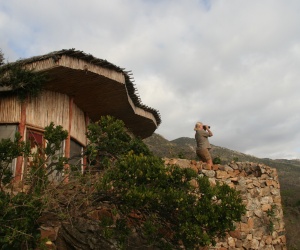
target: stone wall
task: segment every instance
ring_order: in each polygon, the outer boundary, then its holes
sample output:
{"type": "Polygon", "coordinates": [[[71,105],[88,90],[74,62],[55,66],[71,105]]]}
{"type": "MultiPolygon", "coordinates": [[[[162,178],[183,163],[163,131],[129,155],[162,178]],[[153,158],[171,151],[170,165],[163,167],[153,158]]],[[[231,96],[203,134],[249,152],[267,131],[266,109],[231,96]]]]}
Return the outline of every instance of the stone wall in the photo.
{"type": "Polygon", "coordinates": [[[280,188],[277,171],[263,164],[244,162],[233,162],[227,165],[213,165],[210,170],[205,163],[181,159],[165,159],[165,165],[176,164],[184,168],[188,167],[192,168],[200,174],[208,177],[211,184],[214,185],[218,182],[225,183],[231,187],[241,192],[241,196],[245,205],[247,210],[240,223],[236,223],[236,230],[229,233],[225,239],[219,239],[216,246],[207,248],[208,249],[216,249],[220,250],[231,249],[241,250],[246,249],[277,250],[286,249],[286,241],[282,207],[281,203],[280,188]]]}

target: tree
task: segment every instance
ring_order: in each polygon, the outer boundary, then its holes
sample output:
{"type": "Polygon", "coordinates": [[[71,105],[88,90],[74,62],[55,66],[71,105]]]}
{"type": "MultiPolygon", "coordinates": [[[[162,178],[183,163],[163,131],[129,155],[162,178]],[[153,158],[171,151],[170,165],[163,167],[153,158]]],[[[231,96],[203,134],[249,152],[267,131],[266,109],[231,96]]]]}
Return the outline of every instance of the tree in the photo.
{"type": "Polygon", "coordinates": [[[3,65],[4,61],[4,56],[1,49],[0,50],[0,66],[3,65]]]}
{"type": "Polygon", "coordinates": [[[53,170],[62,171],[62,167],[66,159],[61,156],[56,154],[60,147],[63,140],[66,139],[68,133],[63,130],[61,126],[56,126],[52,123],[45,128],[45,137],[47,144],[46,149],[40,148],[38,153],[30,154],[29,145],[24,142],[20,141],[20,135],[16,133],[14,140],[8,139],[2,139],[0,142],[0,205],[0,249],[32,249],[38,244],[40,236],[39,233],[39,227],[37,220],[43,211],[45,204],[43,197],[43,193],[48,187],[49,183],[47,177],[53,170]],[[21,156],[25,157],[30,156],[34,158],[34,164],[30,171],[29,189],[20,192],[10,192],[14,189],[10,188],[13,176],[10,165],[16,156],[21,156]]]}
{"type": "Polygon", "coordinates": [[[142,141],[138,141],[138,148],[144,150],[134,150],[132,146],[135,139],[128,136],[123,123],[110,117],[102,117],[98,124],[93,124],[88,133],[90,152],[94,152],[94,158],[101,155],[106,157],[102,176],[97,182],[98,199],[103,200],[107,199],[115,203],[118,210],[119,218],[116,222],[115,227],[110,227],[120,244],[124,244],[129,237],[128,228],[130,214],[135,213],[142,214],[143,219],[135,221],[136,230],[142,237],[147,238],[149,244],[153,244],[165,249],[177,247],[180,241],[188,249],[215,243],[215,238],[224,236],[227,231],[234,230],[234,221],[240,221],[241,216],[246,211],[238,192],[230,188],[225,184],[212,187],[206,177],[200,177],[191,169],[183,169],[175,165],[166,168],[161,158],[152,155],[146,148],[142,141]]]}

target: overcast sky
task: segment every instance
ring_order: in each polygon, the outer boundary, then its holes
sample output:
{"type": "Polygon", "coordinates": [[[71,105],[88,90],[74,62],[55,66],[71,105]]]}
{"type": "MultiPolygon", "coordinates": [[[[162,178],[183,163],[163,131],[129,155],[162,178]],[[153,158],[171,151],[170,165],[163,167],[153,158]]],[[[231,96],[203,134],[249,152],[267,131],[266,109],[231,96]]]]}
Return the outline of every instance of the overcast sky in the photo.
{"type": "Polygon", "coordinates": [[[170,140],[180,137],[194,137],[194,124],[198,121],[209,124],[214,135],[209,141],[213,144],[260,157],[295,159],[300,157],[300,0],[139,0],[0,0],[0,47],[8,61],[40,55],[59,50],[74,48],[132,71],[142,103],[158,110],[162,118],[162,124],[155,132],[170,140]]]}

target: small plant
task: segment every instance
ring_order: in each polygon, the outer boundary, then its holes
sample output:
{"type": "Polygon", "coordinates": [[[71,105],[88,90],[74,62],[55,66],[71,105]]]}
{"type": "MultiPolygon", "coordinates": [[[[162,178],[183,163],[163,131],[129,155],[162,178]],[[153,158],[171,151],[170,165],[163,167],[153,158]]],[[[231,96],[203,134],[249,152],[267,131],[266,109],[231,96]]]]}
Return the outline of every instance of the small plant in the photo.
{"type": "Polygon", "coordinates": [[[221,158],[218,156],[213,159],[213,164],[221,164],[221,158]]]}
{"type": "Polygon", "coordinates": [[[233,161],[236,162],[240,161],[239,160],[239,158],[237,157],[233,157],[233,161]]]}
{"type": "Polygon", "coordinates": [[[15,136],[14,140],[8,139],[2,139],[0,142],[0,190],[3,191],[5,187],[11,183],[13,176],[11,165],[11,164],[16,157],[20,156],[28,156],[30,151],[30,149],[29,144],[25,143],[26,142],[21,141],[21,137],[18,131],[15,135],[15,136]]]}
{"type": "Polygon", "coordinates": [[[28,97],[37,97],[42,90],[42,85],[47,81],[47,77],[45,73],[39,72],[33,70],[26,69],[21,63],[17,62],[13,64],[7,64],[3,65],[4,57],[2,52],[0,50],[0,86],[7,87],[11,88],[11,92],[17,95],[22,102],[28,97]]]}
{"type": "Polygon", "coordinates": [[[271,209],[270,209],[266,212],[268,219],[268,223],[267,228],[270,234],[272,234],[274,231],[274,220],[276,219],[275,212],[275,211],[277,207],[274,203],[272,206],[271,204],[271,209]]]}
{"type": "Polygon", "coordinates": [[[178,157],[180,159],[185,159],[186,158],[184,152],[179,152],[178,157]]]}

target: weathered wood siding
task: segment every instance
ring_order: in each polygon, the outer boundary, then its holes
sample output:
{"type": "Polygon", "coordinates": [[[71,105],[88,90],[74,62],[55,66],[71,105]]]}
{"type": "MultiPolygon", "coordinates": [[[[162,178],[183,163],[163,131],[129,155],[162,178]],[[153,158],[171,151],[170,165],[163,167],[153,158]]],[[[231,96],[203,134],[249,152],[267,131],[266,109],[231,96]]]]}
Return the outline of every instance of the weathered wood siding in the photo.
{"type": "Polygon", "coordinates": [[[18,123],[20,120],[21,108],[21,104],[17,97],[1,97],[0,100],[0,123],[18,123]]]}
{"type": "MultiPolygon", "coordinates": [[[[47,126],[52,122],[56,125],[61,125],[64,129],[68,130],[69,126],[69,98],[67,95],[55,92],[49,91],[44,91],[36,98],[32,98],[28,103],[26,110],[26,125],[29,126],[40,129],[42,129],[47,126]]],[[[21,118],[21,102],[15,97],[1,97],[0,102],[0,123],[19,123],[21,118]]],[[[86,125],[84,112],[75,104],[73,104],[73,113],[71,123],[71,136],[84,146],[86,145],[86,125]]]]}
{"type": "Polygon", "coordinates": [[[52,122],[56,125],[61,125],[64,129],[68,129],[69,119],[69,99],[66,95],[54,92],[47,91],[43,91],[37,98],[34,98],[29,101],[26,111],[26,124],[31,125],[35,127],[43,128],[47,126],[52,122]]]}
{"type": "Polygon", "coordinates": [[[83,60],[77,58],[69,57],[70,56],[63,55],[59,61],[59,65],[72,68],[72,69],[85,70],[101,75],[121,83],[125,85],[125,78],[123,74],[114,70],[102,67],[101,66],[86,62],[83,60]]]}
{"type": "Polygon", "coordinates": [[[86,129],[85,116],[83,111],[79,109],[77,105],[73,103],[73,107],[72,110],[73,114],[71,124],[71,137],[75,138],[78,142],[85,146],[86,144],[86,137],[85,132],[86,134],[86,129]]]}
{"type": "Polygon", "coordinates": [[[66,55],[62,55],[62,56],[59,60],[55,62],[52,58],[49,58],[35,62],[30,63],[25,66],[29,69],[33,69],[37,71],[42,71],[46,69],[53,68],[60,66],[63,66],[69,68],[80,70],[87,70],[94,73],[104,76],[110,79],[114,80],[123,84],[125,84],[125,78],[123,74],[112,69],[110,69],[96,65],[93,64],[85,61],[81,59],[73,57],[70,57],[66,55]]]}

